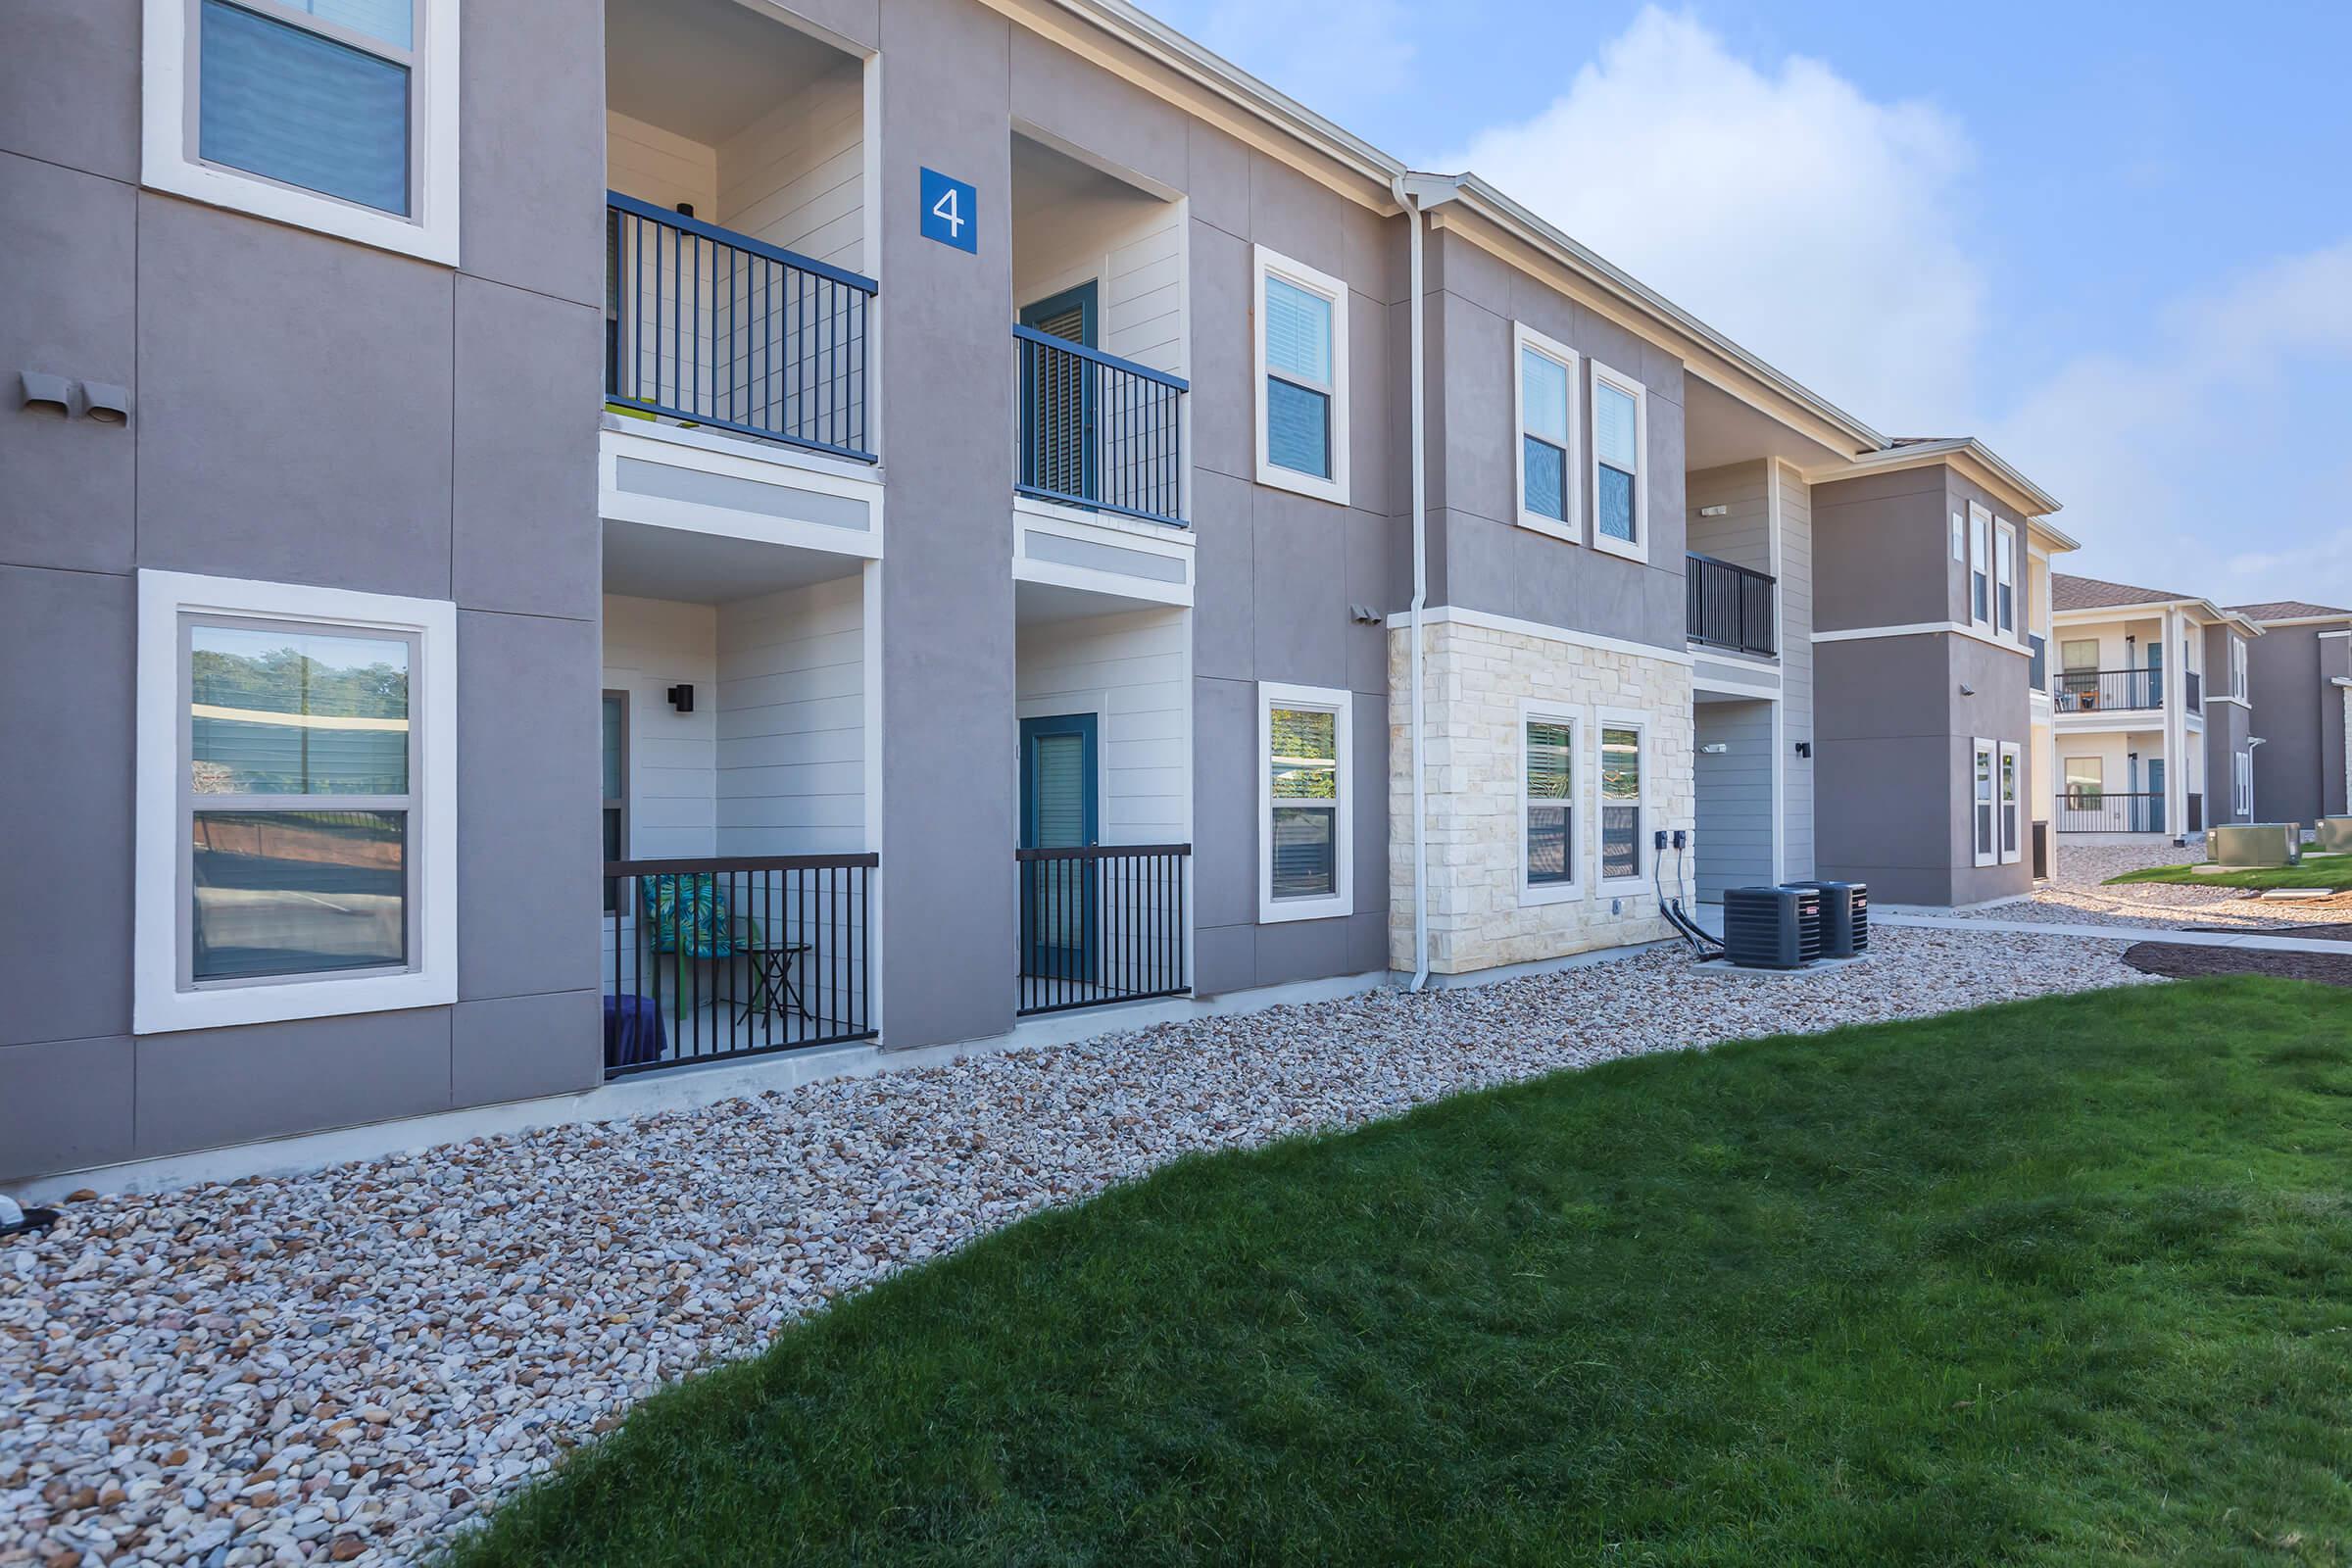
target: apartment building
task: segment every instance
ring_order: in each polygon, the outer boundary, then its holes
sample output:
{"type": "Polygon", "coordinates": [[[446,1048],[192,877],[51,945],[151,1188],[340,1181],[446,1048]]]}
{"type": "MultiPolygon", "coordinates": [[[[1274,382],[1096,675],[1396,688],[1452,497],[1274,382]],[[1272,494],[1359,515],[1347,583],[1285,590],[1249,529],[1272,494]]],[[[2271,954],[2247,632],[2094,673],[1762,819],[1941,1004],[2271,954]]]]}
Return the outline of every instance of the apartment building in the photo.
{"type": "Polygon", "coordinates": [[[2201,832],[2210,824],[2253,821],[2249,644],[2263,635],[2260,624],[2195,596],[2061,573],[2056,579],[2050,689],[2058,750],[2056,828],[2061,835],[2140,835],[2175,838],[2201,832]]]}
{"type": "Polygon", "coordinates": [[[1472,175],[1419,174],[1116,0],[608,0],[601,29],[547,1],[35,0],[0,21],[0,193],[18,241],[0,459],[16,481],[0,542],[0,646],[51,678],[0,694],[0,786],[10,905],[0,916],[0,1179],[158,1159],[260,1140],[523,1101],[583,1107],[672,1070],[1032,1035],[1063,1012],[1494,971],[1664,937],[1660,891],[1851,873],[1894,901],[1965,903],[2025,887],[2033,618],[2057,504],[1976,442],[1890,442],[1472,175]]]}
{"type": "Polygon", "coordinates": [[[2298,600],[2236,606],[2230,612],[2263,633],[2248,649],[2243,688],[2250,699],[2251,746],[2249,820],[2297,822],[2308,828],[2322,817],[2352,814],[2352,611],[2298,600]]]}

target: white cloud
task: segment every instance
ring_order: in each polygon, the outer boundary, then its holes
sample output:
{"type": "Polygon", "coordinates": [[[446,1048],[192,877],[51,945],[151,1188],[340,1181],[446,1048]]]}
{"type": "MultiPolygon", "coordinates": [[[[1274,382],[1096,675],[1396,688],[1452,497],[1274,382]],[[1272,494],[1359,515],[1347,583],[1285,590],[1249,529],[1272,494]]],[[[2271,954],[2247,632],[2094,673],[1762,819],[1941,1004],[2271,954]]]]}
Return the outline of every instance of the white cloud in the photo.
{"type": "Polygon", "coordinates": [[[1649,8],[1576,75],[1564,94],[1529,121],[1488,128],[1437,167],[1477,172],[1593,249],[1865,421],[1897,433],[1945,433],[1975,402],[1973,372],[1984,281],[1963,244],[1962,182],[1973,163],[1973,148],[1957,122],[1926,103],[1877,103],[1822,62],[1794,55],[1766,71],[1736,57],[1696,19],[1649,8]]]}
{"type": "Polygon", "coordinates": [[[2342,439],[2343,411],[2352,401],[2352,239],[2332,246],[2272,261],[2220,289],[2185,295],[2161,311],[2151,342],[2133,353],[2082,355],[2029,392],[1984,435],[2068,506],[2060,521],[2085,543],[2064,569],[2199,593],[2224,603],[2293,597],[2352,603],[2352,528],[2342,521],[2352,486],[2352,451],[2342,439]]]}

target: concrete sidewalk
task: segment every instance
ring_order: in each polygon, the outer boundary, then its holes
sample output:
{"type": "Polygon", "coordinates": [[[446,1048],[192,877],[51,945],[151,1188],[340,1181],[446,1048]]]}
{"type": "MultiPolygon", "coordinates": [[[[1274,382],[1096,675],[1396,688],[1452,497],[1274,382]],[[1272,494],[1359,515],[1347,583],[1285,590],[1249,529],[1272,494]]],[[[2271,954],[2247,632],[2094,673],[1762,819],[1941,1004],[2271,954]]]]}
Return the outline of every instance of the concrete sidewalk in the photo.
{"type": "Polygon", "coordinates": [[[2130,944],[2142,942],[2352,956],[2352,942],[2231,931],[2191,931],[2156,926],[2133,926],[2043,921],[2006,921],[1975,917],[1874,910],[1871,917],[1874,924],[1923,927],[1958,931],[1976,930],[2025,934],[2063,935],[2130,944]]]}

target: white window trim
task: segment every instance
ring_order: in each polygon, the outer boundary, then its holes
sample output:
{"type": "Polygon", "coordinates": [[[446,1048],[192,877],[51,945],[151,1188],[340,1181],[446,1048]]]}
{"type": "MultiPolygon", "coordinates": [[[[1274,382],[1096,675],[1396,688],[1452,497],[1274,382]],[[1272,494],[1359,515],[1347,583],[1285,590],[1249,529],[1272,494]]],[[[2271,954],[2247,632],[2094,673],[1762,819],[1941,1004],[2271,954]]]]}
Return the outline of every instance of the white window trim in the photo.
{"type": "Polygon", "coordinates": [[[2022,593],[2017,569],[2019,541],[2017,524],[2000,518],[1997,522],[1992,588],[1992,609],[1997,623],[2000,615],[2000,594],[2003,587],[2009,589],[2009,619],[2007,624],[1995,624],[1998,635],[2024,640],[2020,633],[2023,616],[2022,593]]]}
{"type": "Polygon", "coordinates": [[[2242,820],[2252,820],[2252,753],[2246,749],[2232,753],[2234,815],[2242,820]]]}
{"type": "Polygon", "coordinates": [[[1343,281],[1259,245],[1253,247],[1252,318],[1255,482],[1346,506],[1349,503],[1348,339],[1348,288],[1343,281]],[[1272,464],[1269,449],[1266,337],[1266,281],[1270,275],[1328,298],[1333,305],[1333,354],[1331,401],[1332,476],[1326,480],[1272,464]]]}
{"type": "Polygon", "coordinates": [[[1652,809],[1652,715],[1637,710],[1596,708],[1593,711],[1589,755],[1592,775],[1593,881],[1595,895],[1612,898],[1652,891],[1651,870],[1653,851],[1648,841],[1655,825],[1652,809]],[[1601,756],[1604,731],[1611,727],[1635,729],[1639,739],[1638,767],[1641,789],[1635,803],[1639,809],[1635,840],[1639,869],[1633,877],[1609,878],[1602,871],[1605,860],[1601,756]]]}
{"type": "Polygon", "coordinates": [[[1582,491],[1580,459],[1582,411],[1582,357],[1574,350],[1520,322],[1514,322],[1512,361],[1513,441],[1516,514],[1519,525],[1573,544],[1582,543],[1582,491]],[[1566,372],[1566,439],[1563,474],[1565,520],[1531,512],[1526,504],[1525,440],[1527,435],[1522,358],[1531,351],[1559,365],[1566,372]]]}
{"type": "Polygon", "coordinates": [[[2024,802],[2026,783],[2023,748],[2019,743],[2004,742],[1999,744],[1995,775],[1995,846],[2000,864],[2019,863],[2023,858],[2026,824],[2024,802]],[[2014,786],[2014,796],[2004,794],[2004,780],[2014,786]]]}
{"type": "Polygon", "coordinates": [[[2242,636],[2233,632],[2230,634],[2230,667],[2232,697],[2241,703],[2247,700],[2248,674],[2248,645],[2242,636]]]}
{"type": "Polygon", "coordinates": [[[1587,444],[1590,450],[1585,482],[1594,499],[1591,536],[1594,548],[1631,560],[1648,562],[1649,526],[1647,502],[1649,458],[1646,434],[1647,388],[1641,380],[1611,368],[1596,359],[1588,360],[1595,387],[1594,394],[1587,400],[1587,444]],[[1634,397],[1636,409],[1636,451],[1637,470],[1634,476],[1635,526],[1636,536],[1632,542],[1618,540],[1601,531],[1598,514],[1599,458],[1597,432],[1598,385],[1605,382],[1634,397]]]}
{"type": "Polygon", "coordinates": [[[457,995],[456,802],[456,609],[450,602],[142,569],[139,582],[132,1029],[141,1034],[450,1004],[457,995]],[[180,883],[180,654],[182,617],[190,612],[406,633],[416,637],[416,668],[412,671],[412,792],[416,802],[409,825],[409,853],[416,860],[409,970],[378,972],[203,989],[180,988],[177,940],[185,913],[180,883]]]}
{"type": "Polygon", "coordinates": [[[1585,812],[1580,808],[1577,781],[1572,778],[1569,799],[1569,880],[1564,883],[1533,884],[1530,879],[1528,819],[1532,804],[1527,793],[1526,754],[1528,725],[1535,720],[1569,724],[1571,768],[1582,768],[1576,760],[1590,722],[1589,709],[1523,698],[1519,706],[1517,781],[1519,805],[1518,862],[1519,905],[1526,907],[1581,901],[1589,896],[1585,871],[1585,812]]]}
{"type": "Polygon", "coordinates": [[[1965,791],[1974,866],[1986,867],[1998,864],[1999,815],[1998,775],[1998,748],[1994,740],[1972,736],[1972,748],[1965,791]],[[1991,820],[1989,830],[1981,842],[1978,836],[1979,824],[1978,766],[1984,762],[1990,789],[1991,820]]]}
{"type": "Polygon", "coordinates": [[[1258,683],[1257,807],[1259,920],[1263,924],[1352,915],[1353,800],[1354,787],[1351,732],[1352,693],[1345,690],[1273,682],[1258,683]],[[1271,794],[1272,752],[1271,713],[1277,707],[1334,711],[1338,800],[1335,827],[1335,894],[1323,898],[1277,900],[1273,894],[1272,819],[1274,800],[1271,794]]]}
{"type": "Polygon", "coordinates": [[[459,263],[460,143],[460,0],[416,0],[416,42],[411,50],[412,95],[410,163],[413,212],[407,216],[390,214],[255,174],[200,162],[194,151],[195,16],[198,0],[144,0],[141,183],[150,188],[452,267],[459,263]]]}
{"type": "Polygon", "coordinates": [[[1965,587],[1968,599],[1968,618],[1973,626],[1989,631],[1992,627],[1997,596],[1992,556],[1993,514],[1989,510],[1973,501],[1968,504],[1971,545],[1965,587]],[[1981,568],[1986,582],[1984,611],[1980,615],[1975,589],[1975,576],[1981,568]]]}
{"type": "Polygon", "coordinates": [[[1965,514],[1953,511],[1950,514],[1950,544],[1952,561],[1965,565],[1968,559],[1967,534],[1967,522],[1965,514]]]}

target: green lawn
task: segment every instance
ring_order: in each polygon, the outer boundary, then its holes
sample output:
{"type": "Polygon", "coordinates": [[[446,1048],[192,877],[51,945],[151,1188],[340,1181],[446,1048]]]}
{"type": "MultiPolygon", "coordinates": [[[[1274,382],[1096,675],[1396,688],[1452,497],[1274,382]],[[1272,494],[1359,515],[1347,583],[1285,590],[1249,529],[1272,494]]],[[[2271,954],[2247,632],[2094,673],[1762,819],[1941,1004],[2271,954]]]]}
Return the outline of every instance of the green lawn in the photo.
{"type": "Polygon", "coordinates": [[[2132,871],[2107,879],[2107,885],[2133,883],[2170,883],[2260,889],[2287,887],[2352,889],[2352,855],[2306,855],[2300,865],[2284,867],[2251,867],[2211,874],[2196,874],[2188,865],[2168,865],[2132,871]]]}
{"type": "Polygon", "coordinates": [[[1086,1205],[1039,1216],[787,1332],[767,1354],[662,1395],[455,1550],[458,1564],[1431,1562],[1651,1564],[2342,1563],[2352,1543],[2352,992],[2247,978],[2121,991],[1617,1064],[1451,1101],[1356,1133],[1182,1163],[1086,1205]]]}

